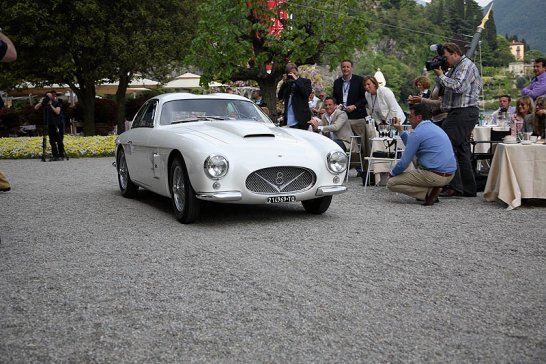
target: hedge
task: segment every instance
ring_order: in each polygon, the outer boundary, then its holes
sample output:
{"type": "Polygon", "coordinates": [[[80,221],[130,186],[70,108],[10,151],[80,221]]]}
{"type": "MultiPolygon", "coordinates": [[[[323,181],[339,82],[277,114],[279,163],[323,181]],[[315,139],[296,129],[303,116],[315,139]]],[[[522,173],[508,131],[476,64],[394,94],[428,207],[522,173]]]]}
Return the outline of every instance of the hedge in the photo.
{"type": "MultiPolygon", "coordinates": [[[[115,152],[115,141],[117,135],[85,137],[81,136],[65,135],[64,139],[65,153],[69,158],[91,157],[105,157],[114,156],[115,152]]],[[[42,154],[42,136],[38,137],[12,137],[0,138],[0,159],[24,159],[41,158],[42,154]]],[[[46,150],[46,156],[51,158],[51,150],[48,139],[46,150]]]]}

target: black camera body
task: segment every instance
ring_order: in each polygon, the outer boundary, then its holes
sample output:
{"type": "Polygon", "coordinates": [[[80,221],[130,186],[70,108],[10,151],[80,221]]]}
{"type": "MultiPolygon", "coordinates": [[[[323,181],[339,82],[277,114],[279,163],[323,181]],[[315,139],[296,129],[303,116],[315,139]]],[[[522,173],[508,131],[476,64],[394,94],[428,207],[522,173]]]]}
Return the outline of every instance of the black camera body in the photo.
{"type": "Polygon", "coordinates": [[[443,55],[443,46],[440,44],[433,44],[435,45],[431,45],[430,49],[437,52],[438,55],[431,60],[427,61],[426,60],[425,67],[427,71],[430,71],[435,69],[439,69],[441,68],[446,73],[449,68],[449,66],[447,62],[447,58],[443,55]]]}
{"type": "Polygon", "coordinates": [[[425,63],[425,67],[427,71],[430,71],[434,69],[438,69],[440,68],[445,72],[448,70],[449,66],[447,62],[447,60],[445,56],[437,56],[432,59],[432,60],[428,61],[425,63]]]}
{"type": "Polygon", "coordinates": [[[50,104],[51,100],[47,95],[45,96],[44,96],[41,102],[43,106],[46,106],[50,104]]]}

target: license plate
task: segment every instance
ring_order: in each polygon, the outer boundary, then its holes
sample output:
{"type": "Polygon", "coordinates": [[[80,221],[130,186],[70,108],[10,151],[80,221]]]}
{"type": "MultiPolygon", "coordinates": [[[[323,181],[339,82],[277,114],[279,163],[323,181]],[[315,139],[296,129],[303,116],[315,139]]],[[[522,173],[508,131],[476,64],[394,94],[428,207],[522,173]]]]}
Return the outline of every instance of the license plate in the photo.
{"type": "Polygon", "coordinates": [[[279,203],[290,202],[294,202],[296,201],[296,197],[294,196],[276,196],[272,197],[268,197],[267,200],[268,203],[279,203]]]}

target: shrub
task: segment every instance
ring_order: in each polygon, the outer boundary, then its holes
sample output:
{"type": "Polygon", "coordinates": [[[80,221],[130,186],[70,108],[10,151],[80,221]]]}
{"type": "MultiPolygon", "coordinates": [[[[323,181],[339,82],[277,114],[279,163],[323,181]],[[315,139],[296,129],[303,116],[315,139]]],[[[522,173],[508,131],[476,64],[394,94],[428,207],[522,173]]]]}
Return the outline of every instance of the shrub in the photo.
{"type": "MultiPolygon", "coordinates": [[[[65,135],[64,142],[66,156],[71,158],[90,157],[105,157],[114,156],[115,152],[115,135],[107,136],[103,136],[85,137],[81,136],[65,135]]],[[[0,159],[24,159],[41,158],[42,154],[42,137],[19,137],[17,138],[0,138],[0,159]]],[[[50,156],[51,154],[49,142],[47,142],[46,155],[50,156]]]]}

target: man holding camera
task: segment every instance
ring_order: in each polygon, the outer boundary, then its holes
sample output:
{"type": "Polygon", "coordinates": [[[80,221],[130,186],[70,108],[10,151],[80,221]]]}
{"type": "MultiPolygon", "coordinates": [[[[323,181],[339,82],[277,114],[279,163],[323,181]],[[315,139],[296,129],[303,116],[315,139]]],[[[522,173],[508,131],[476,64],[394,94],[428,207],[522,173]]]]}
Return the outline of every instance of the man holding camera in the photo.
{"type": "Polygon", "coordinates": [[[307,129],[312,116],[308,103],[310,95],[312,91],[312,85],[310,80],[306,78],[298,76],[298,67],[293,63],[288,63],[286,66],[286,72],[283,76],[282,81],[283,81],[278,93],[278,99],[283,100],[284,104],[284,113],[283,111],[284,124],[291,128],[307,129]]]}
{"type": "Polygon", "coordinates": [[[458,167],[447,189],[439,195],[443,197],[452,197],[456,196],[475,197],[477,189],[471,162],[471,154],[469,137],[479,118],[479,109],[478,104],[482,83],[480,75],[476,66],[470,59],[463,55],[459,47],[453,43],[443,44],[443,55],[450,69],[445,73],[441,66],[433,69],[437,77],[437,82],[444,90],[441,106],[442,111],[447,112],[447,116],[441,127],[449,137],[458,163],[458,167]]]}
{"type": "Polygon", "coordinates": [[[44,112],[44,123],[47,127],[52,153],[52,157],[48,161],[61,161],[65,158],[65,153],[63,141],[64,133],[64,118],[62,112],[62,101],[57,98],[56,91],[53,91],[46,93],[43,99],[35,107],[36,110],[43,108],[44,112]]]}

